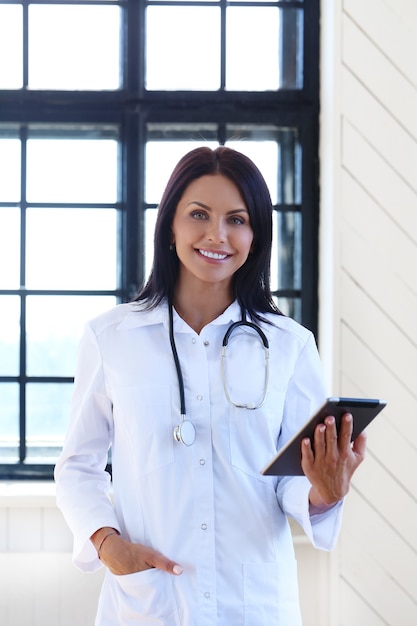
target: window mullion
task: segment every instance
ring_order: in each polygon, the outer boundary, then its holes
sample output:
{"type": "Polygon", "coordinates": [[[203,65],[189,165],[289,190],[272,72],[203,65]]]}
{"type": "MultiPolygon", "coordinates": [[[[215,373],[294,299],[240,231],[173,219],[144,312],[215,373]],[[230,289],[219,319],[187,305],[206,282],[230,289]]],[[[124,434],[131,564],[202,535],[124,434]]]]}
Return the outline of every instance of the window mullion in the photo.
{"type": "Polygon", "coordinates": [[[225,89],[226,81],[226,48],[227,44],[226,37],[227,6],[227,0],[221,0],[220,4],[221,12],[221,22],[220,43],[221,47],[220,60],[221,64],[220,71],[220,88],[222,92],[225,89]]]}
{"type": "Polygon", "coordinates": [[[26,383],[27,379],[26,364],[27,349],[26,344],[26,295],[25,291],[26,281],[26,226],[27,204],[26,182],[27,178],[27,126],[22,126],[20,130],[21,152],[20,212],[21,219],[20,226],[20,288],[21,292],[20,299],[20,336],[19,359],[19,380],[20,384],[19,395],[19,402],[20,406],[19,417],[19,457],[20,463],[23,463],[26,457],[26,383]]]}
{"type": "Polygon", "coordinates": [[[28,4],[24,3],[22,9],[23,7],[23,89],[27,89],[29,77],[29,69],[28,40],[29,36],[28,13],[28,4]]]}
{"type": "Polygon", "coordinates": [[[124,40],[123,45],[124,54],[123,81],[124,88],[128,95],[128,101],[132,103],[136,100],[141,92],[144,81],[145,64],[144,55],[144,47],[145,29],[144,25],[145,9],[145,4],[143,0],[128,0],[125,10],[125,17],[122,35],[124,40]]]}

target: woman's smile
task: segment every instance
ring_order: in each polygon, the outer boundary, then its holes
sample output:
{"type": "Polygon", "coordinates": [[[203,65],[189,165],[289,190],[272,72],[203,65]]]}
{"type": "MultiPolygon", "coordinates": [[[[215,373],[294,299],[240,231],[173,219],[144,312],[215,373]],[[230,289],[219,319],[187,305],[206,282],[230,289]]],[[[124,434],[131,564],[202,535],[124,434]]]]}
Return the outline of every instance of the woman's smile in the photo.
{"type": "Polygon", "coordinates": [[[201,255],[210,260],[219,261],[225,260],[229,255],[226,253],[216,252],[208,250],[200,249],[198,251],[201,255]]]}

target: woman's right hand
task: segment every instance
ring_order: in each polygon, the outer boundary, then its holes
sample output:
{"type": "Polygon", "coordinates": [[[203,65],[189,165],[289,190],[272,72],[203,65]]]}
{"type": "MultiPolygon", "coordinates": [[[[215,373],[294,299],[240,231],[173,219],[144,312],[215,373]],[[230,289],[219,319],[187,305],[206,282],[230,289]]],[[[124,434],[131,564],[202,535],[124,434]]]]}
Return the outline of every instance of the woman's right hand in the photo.
{"type": "MultiPolygon", "coordinates": [[[[150,547],[140,544],[130,542],[123,539],[118,533],[114,533],[107,536],[100,548],[100,559],[110,572],[116,575],[124,575],[143,571],[155,568],[160,569],[174,575],[179,575],[184,571],[181,566],[150,547]]],[[[102,528],[92,535],[91,540],[96,549],[107,534],[114,529],[109,528],[102,528]]]]}

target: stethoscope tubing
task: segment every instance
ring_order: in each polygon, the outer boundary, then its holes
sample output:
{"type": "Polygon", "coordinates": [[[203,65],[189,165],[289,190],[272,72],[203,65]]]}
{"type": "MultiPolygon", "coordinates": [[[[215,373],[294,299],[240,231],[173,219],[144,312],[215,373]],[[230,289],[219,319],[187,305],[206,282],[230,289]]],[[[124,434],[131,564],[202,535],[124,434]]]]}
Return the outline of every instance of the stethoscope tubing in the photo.
{"type": "MultiPolygon", "coordinates": [[[[221,363],[221,369],[222,379],[225,395],[229,404],[237,408],[242,408],[253,410],[261,407],[265,399],[268,386],[269,376],[269,343],[265,334],[259,326],[246,320],[244,312],[242,312],[242,319],[230,325],[225,334],[222,342],[221,363]],[[226,385],[226,350],[230,337],[233,332],[237,328],[244,326],[249,327],[257,333],[261,340],[264,348],[265,360],[265,376],[263,393],[260,402],[241,404],[234,402],[231,398],[226,385]]],[[[173,306],[169,303],[169,337],[177,375],[180,398],[180,404],[181,422],[174,430],[174,439],[182,443],[186,446],[190,446],[194,443],[196,436],[196,430],[194,424],[186,418],[185,394],[185,390],[181,366],[175,341],[173,323],[173,306]]]]}

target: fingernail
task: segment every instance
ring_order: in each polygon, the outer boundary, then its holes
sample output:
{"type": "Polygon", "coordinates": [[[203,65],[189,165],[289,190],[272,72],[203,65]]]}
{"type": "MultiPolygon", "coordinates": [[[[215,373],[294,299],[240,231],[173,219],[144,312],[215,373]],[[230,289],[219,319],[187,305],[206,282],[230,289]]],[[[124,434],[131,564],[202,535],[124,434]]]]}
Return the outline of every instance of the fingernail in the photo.
{"type": "Polygon", "coordinates": [[[173,573],[177,575],[179,575],[183,573],[183,569],[180,565],[176,564],[173,568],[173,573]]]}

